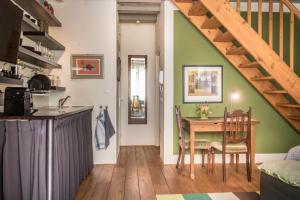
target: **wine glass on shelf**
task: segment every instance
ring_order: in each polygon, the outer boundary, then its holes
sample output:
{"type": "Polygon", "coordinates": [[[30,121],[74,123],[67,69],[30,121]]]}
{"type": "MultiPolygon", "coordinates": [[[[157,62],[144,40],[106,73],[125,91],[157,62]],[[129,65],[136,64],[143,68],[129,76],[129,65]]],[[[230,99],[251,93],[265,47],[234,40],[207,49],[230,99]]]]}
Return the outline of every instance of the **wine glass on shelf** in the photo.
{"type": "Polygon", "coordinates": [[[51,61],[53,61],[54,63],[55,59],[55,52],[53,51],[51,51],[51,61]]]}
{"type": "Polygon", "coordinates": [[[43,58],[44,57],[46,57],[46,47],[41,46],[41,50],[43,58]]]}
{"type": "Polygon", "coordinates": [[[41,51],[41,46],[42,48],[41,43],[42,42],[36,42],[36,51],[42,52],[41,51]]]}

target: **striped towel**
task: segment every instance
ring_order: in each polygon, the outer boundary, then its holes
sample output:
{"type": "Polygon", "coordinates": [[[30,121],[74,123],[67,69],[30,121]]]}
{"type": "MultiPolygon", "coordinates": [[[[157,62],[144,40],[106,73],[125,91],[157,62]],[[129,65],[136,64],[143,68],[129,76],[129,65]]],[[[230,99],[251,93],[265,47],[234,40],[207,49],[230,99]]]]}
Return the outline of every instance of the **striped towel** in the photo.
{"type": "Polygon", "coordinates": [[[184,194],[164,195],[158,195],[156,196],[157,200],[259,200],[260,198],[258,193],[254,192],[237,192],[233,193],[230,192],[226,193],[217,193],[197,194],[184,194]]]}

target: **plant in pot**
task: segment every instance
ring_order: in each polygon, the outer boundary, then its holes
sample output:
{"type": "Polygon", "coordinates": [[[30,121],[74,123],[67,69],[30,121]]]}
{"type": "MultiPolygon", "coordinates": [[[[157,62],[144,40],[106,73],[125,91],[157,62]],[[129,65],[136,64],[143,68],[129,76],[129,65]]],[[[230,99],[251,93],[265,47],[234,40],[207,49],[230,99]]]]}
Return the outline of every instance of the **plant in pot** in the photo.
{"type": "Polygon", "coordinates": [[[208,119],[209,113],[209,105],[205,103],[203,104],[197,104],[196,107],[196,112],[201,119],[208,119]]]}

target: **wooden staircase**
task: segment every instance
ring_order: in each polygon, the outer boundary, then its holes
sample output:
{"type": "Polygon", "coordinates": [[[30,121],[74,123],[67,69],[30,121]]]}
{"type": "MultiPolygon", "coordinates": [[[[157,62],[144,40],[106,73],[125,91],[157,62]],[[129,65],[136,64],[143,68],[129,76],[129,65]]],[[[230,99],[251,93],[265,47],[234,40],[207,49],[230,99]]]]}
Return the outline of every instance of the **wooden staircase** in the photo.
{"type": "MultiPolygon", "coordinates": [[[[289,8],[291,15],[290,28],[293,30],[295,16],[300,19],[300,12],[287,0],[280,0],[280,27],[279,56],[273,49],[273,33],[269,30],[269,44],[264,41],[262,37],[262,0],[258,0],[258,33],[248,24],[251,23],[251,0],[248,0],[247,22],[240,15],[240,0],[237,0],[236,9],[232,8],[228,0],[172,0],[185,17],[200,31],[260,93],[300,134],[300,79],[294,71],[294,31],[290,33],[290,64],[286,64],[283,58],[283,5],[289,8]]],[[[273,23],[273,0],[270,0],[270,16],[269,27],[272,31],[273,23]]]]}

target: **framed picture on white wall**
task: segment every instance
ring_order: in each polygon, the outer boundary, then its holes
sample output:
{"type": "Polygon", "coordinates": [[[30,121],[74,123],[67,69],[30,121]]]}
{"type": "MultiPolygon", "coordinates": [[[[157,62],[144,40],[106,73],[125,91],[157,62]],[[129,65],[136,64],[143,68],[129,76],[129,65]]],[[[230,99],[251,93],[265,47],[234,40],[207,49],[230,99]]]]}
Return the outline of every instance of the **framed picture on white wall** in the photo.
{"type": "Polygon", "coordinates": [[[219,103],[223,102],[223,65],[183,65],[183,103],[219,103]]]}
{"type": "Polygon", "coordinates": [[[92,54],[73,54],[75,55],[71,55],[71,78],[74,79],[103,79],[104,77],[104,55],[98,54],[100,55],[92,54]]]}

